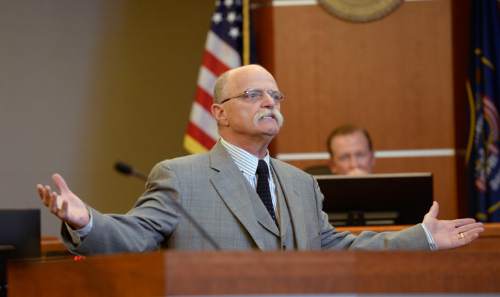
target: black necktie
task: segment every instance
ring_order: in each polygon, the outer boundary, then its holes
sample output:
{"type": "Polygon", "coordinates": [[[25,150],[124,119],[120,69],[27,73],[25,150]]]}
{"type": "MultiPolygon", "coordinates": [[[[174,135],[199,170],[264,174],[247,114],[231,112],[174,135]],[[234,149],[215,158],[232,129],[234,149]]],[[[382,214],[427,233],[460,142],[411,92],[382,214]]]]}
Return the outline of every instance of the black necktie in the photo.
{"type": "Polygon", "coordinates": [[[276,222],[276,218],[272,201],[270,189],[268,180],[269,178],[269,172],[267,164],[264,160],[259,160],[257,169],[256,173],[257,175],[257,185],[256,190],[257,192],[274,221],[276,222]]]}

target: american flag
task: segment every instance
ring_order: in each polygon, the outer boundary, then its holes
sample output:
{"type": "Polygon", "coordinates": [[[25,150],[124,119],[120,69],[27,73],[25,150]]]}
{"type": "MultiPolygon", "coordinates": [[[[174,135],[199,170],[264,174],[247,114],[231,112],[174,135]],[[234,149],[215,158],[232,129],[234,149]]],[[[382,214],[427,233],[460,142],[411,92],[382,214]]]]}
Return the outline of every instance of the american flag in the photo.
{"type": "Polygon", "coordinates": [[[207,36],[203,58],[198,77],[195,99],[191,110],[190,117],[184,141],[184,146],[189,153],[197,153],[207,151],[215,144],[219,137],[216,122],[212,116],[210,110],[213,99],[213,89],[216,78],[225,71],[242,65],[243,61],[243,50],[248,47],[243,45],[247,39],[246,29],[248,26],[244,19],[248,19],[246,11],[248,7],[248,0],[219,0],[215,2],[215,10],[212,16],[210,29],[207,36]]]}

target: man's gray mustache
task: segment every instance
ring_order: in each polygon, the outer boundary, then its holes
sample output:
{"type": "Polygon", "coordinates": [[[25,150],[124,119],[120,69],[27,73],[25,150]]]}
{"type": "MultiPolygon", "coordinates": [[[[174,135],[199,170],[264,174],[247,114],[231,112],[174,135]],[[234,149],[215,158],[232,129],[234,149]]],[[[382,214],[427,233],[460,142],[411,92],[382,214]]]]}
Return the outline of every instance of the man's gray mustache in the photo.
{"type": "Polygon", "coordinates": [[[268,110],[263,110],[258,112],[255,116],[254,118],[254,122],[257,123],[257,122],[265,117],[267,117],[272,116],[277,122],[279,127],[283,126],[284,118],[280,111],[276,109],[266,109],[268,110]]]}

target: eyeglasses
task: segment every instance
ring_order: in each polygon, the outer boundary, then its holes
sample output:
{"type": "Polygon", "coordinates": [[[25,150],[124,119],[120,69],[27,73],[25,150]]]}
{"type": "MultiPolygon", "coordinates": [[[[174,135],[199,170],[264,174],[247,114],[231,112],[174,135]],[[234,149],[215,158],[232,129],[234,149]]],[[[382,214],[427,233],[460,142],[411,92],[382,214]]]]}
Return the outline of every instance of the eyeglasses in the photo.
{"type": "Polygon", "coordinates": [[[252,89],[251,89],[244,91],[242,94],[235,96],[227,98],[221,101],[220,104],[222,104],[232,99],[238,98],[242,98],[244,100],[248,102],[254,103],[263,99],[266,92],[274,101],[274,103],[279,103],[284,100],[284,96],[280,91],[274,90],[252,89]]]}
{"type": "Polygon", "coordinates": [[[356,160],[356,162],[361,163],[359,162],[364,162],[370,157],[371,153],[370,151],[357,151],[359,152],[348,153],[340,155],[338,155],[337,160],[338,162],[343,163],[351,162],[352,159],[356,160]]]}

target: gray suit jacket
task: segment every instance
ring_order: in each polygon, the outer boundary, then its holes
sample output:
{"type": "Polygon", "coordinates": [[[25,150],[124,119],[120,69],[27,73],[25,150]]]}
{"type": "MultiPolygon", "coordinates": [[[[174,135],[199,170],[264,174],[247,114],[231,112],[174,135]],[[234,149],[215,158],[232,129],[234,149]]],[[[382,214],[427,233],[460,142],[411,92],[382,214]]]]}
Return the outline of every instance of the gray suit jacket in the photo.
{"type": "MultiPolygon", "coordinates": [[[[62,228],[63,239],[70,250],[76,253],[85,254],[120,252],[141,252],[166,247],[178,249],[211,249],[210,245],[200,235],[186,219],[180,216],[172,205],[171,198],[179,201],[206,230],[223,249],[245,250],[250,249],[269,250],[277,247],[269,245],[269,236],[276,236],[271,231],[265,218],[256,211],[249,185],[223,146],[218,142],[210,152],[204,154],[192,155],[161,162],[154,167],[150,174],[145,192],[138,200],[135,206],[126,215],[106,215],[92,209],[93,227],[90,233],[77,245],[73,244],[66,228],[62,228]]],[[[323,197],[314,178],[310,175],[290,165],[275,159],[270,160],[278,183],[281,187],[288,206],[295,240],[295,247],[300,250],[339,249],[429,249],[423,228],[419,225],[397,232],[364,232],[357,236],[347,232],[338,232],[328,222],[327,215],[321,210],[323,197]]]]}

